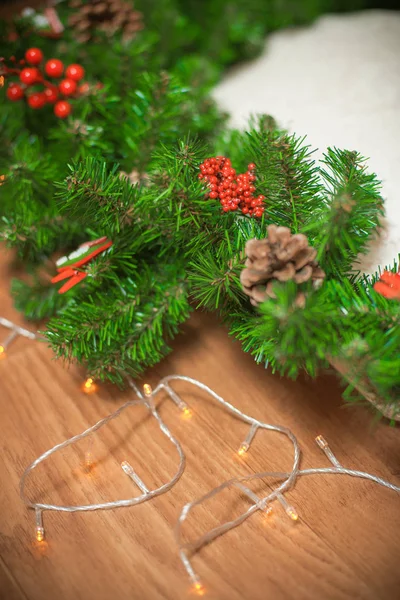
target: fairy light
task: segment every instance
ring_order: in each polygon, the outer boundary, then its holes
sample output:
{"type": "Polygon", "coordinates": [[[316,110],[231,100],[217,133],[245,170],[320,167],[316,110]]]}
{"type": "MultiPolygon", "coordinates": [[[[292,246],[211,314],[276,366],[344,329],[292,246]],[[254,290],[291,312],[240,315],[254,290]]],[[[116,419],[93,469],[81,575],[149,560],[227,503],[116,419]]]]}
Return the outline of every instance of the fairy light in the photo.
{"type": "Polygon", "coordinates": [[[11,330],[6,338],[0,345],[0,360],[1,360],[7,357],[7,349],[10,345],[15,339],[19,335],[23,335],[26,337],[31,337],[36,338],[35,334],[21,327],[19,327],[10,321],[1,317],[0,318],[0,325],[6,328],[11,330]]]}
{"type": "Polygon", "coordinates": [[[148,494],[149,490],[145,484],[142,480],[134,470],[132,466],[126,461],[121,462],[121,467],[126,474],[134,481],[142,492],[144,494],[148,494]]]}
{"type": "Polygon", "coordinates": [[[83,383],[81,387],[82,391],[86,394],[90,395],[96,392],[98,388],[97,385],[94,380],[93,377],[88,377],[83,383]]]}
{"type": "Polygon", "coordinates": [[[151,396],[153,392],[152,388],[150,384],[147,383],[143,385],[143,391],[145,395],[145,396],[149,397],[151,396]]]}
{"type": "Polygon", "coordinates": [[[4,76],[0,76],[0,87],[4,87],[5,80],[4,76]]]}
{"type": "Polygon", "coordinates": [[[257,423],[252,423],[248,434],[245,440],[243,441],[238,450],[238,455],[242,456],[248,451],[258,428],[258,427],[257,423]]]}
{"type": "Polygon", "coordinates": [[[39,543],[44,541],[45,537],[45,533],[43,525],[42,515],[42,511],[40,509],[36,508],[35,512],[36,516],[36,520],[35,535],[36,539],[39,543]]]}
{"type": "Polygon", "coordinates": [[[205,594],[205,589],[202,583],[198,581],[193,584],[193,589],[196,594],[200,596],[206,595],[205,594]]]}
{"type": "Polygon", "coordinates": [[[42,520],[42,511],[49,510],[69,513],[134,506],[167,492],[173,488],[183,474],[185,467],[185,455],[179,441],[175,438],[161,418],[154,404],[148,397],[165,391],[178,407],[184,402],[170,386],[171,381],[182,381],[193,385],[206,392],[229,413],[250,426],[250,432],[241,446],[245,446],[247,451],[257,430],[271,431],[285,435],[293,445],[293,464],[290,472],[261,472],[234,478],[224,482],[194,501],[185,504],[179,516],[176,532],[180,558],[195,591],[200,596],[204,595],[205,590],[192,565],[192,557],[200,548],[241,524],[255,512],[260,510],[267,515],[272,511],[271,503],[279,501],[288,516],[295,522],[299,519],[298,511],[286,501],[285,493],[293,489],[299,477],[332,474],[350,476],[354,478],[365,479],[399,493],[400,486],[393,484],[382,478],[359,470],[348,469],[342,466],[323,437],[317,436],[316,441],[331,463],[332,467],[300,469],[301,450],[296,437],[287,427],[261,422],[247,415],[222,398],[207,386],[196,380],[185,376],[171,375],[161,380],[153,391],[147,383],[144,389],[144,396],[132,379],[127,380],[134,393],[135,397],[85,431],[55,446],[36,459],[23,473],[20,485],[20,497],[27,507],[36,510],[36,540],[43,541],[45,535],[42,520]],[[137,485],[143,494],[128,499],[96,504],[63,506],[31,502],[25,495],[25,481],[30,472],[54,453],[87,437],[117,417],[127,408],[134,406],[145,406],[157,422],[161,431],[175,448],[179,458],[179,464],[174,475],[166,482],[156,488],[149,490],[127,461],[121,464],[122,469],[137,485]],[[183,525],[191,514],[192,509],[230,488],[239,488],[251,502],[250,508],[247,503],[244,511],[237,517],[213,528],[196,540],[189,543],[183,541],[183,525]],[[268,487],[266,495],[259,497],[245,484],[258,480],[264,481],[268,477],[278,482],[272,490],[268,487]]]}
{"type": "Polygon", "coordinates": [[[294,507],[289,504],[283,494],[279,493],[278,492],[277,497],[278,501],[280,502],[289,518],[294,521],[296,521],[300,518],[297,512],[294,507]]]}
{"type": "Polygon", "coordinates": [[[326,440],[322,435],[318,435],[315,439],[316,442],[318,446],[322,449],[326,449],[328,446],[328,444],[326,440]]]}
{"type": "Polygon", "coordinates": [[[249,444],[245,442],[243,442],[240,446],[238,450],[238,454],[241,456],[244,456],[248,450],[249,448],[249,444]]]}
{"type": "Polygon", "coordinates": [[[85,454],[84,461],[84,465],[86,472],[90,473],[93,468],[94,464],[94,460],[93,455],[91,451],[86,451],[85,454]]]}
{"type": "Polygon", "coordinates": [[[167,384],[162,385],[181,412],[183,417],[188,418],[192,417],[192,412],[187,403],[167,384]]]}
{"type": "Polygon", "coordinates": [[[187,405],[181,408],[182,414],[182,416],[186,419],[190,419],[193,415],[193,414],[190,408],[187,405]]]}

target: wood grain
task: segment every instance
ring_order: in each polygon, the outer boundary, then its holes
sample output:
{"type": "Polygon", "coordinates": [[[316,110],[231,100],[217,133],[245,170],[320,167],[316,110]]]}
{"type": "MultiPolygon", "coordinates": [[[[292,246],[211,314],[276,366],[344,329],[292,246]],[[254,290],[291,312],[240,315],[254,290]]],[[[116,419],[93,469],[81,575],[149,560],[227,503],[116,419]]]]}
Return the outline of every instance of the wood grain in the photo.
{"type": "MultiPolygon", "coordinates": [[[[134,508],[79,514],[44,513],[47,544],[38,548],[34,542],[34,514],[19,501],[18,486],[23,469],[44,450],[82,430],[122,404],[129,394],[104,385],[96,395],[86,396],[78,389],[83,373],[77,368],[66,369],[42,343],[19,340],[0,364],[0,599],[5,600],[182,600],[193,597],[178,556],[173,529],[182,506],[231,476],[267,469],[285,470],[292,462],[292,447],[283,436],[270,433],[258,434],[247,457],[239,460],[236,451],[248,428],[227,415],[201,393],[182,383],[176,387],[193,409],[193,419],[184,421],[169,399],[159,398],[161,415],[181,440],[187,455],[186,473],[170,493],[134,508]]],[[[302,479],[289,497],[301,516],[299,523],[290,522],[278,505],[270,518],[257,513],[242,525],[200,551],[193,564],[207,587],[207,598],[215,600],[308,600],[327,599],[394,600],[399,597],[400,521],[399,496],[372,483],[335,476],[302,479]]],[[[155,384],[161,376],[175,372],[196,377],[257,418],[291,427],[302,445],[304,467],[327,465],[327,461],[312,440],[321,432],[345,465],[364,469],[399,482],[400,432],[384,423],[375,424],[365,407],[343,407],[336,379],[327,375],[314,382],[303,379],[292,383],[256,366],[212,316],[194,314],[174,346],[174,352],[145,378],[155,384]]],[[[165,482],[177,466],[177,455],[142,408],[132,408],[95,436],[92,450],[97,464],[89,476],[80,467],[86,447],[83,442],[54,456],[33,473],[27,489],[30,497],[56,503],[98,502],[132,496],[136,491],[119,466],[123,459],[129,460],[149,487],[165,482]]],[[[197,510],[186,530],[189,539],[242,510],[248,501],[237,493],[228,491],[197,510]]],[[[22,322],[13,309],[6,288],[10,276],[9,255],[4,252],[0,261],[0,314],[22,322]]],[[[255,491],[265,490],[269,482],[255,484],[255,491]]]]}

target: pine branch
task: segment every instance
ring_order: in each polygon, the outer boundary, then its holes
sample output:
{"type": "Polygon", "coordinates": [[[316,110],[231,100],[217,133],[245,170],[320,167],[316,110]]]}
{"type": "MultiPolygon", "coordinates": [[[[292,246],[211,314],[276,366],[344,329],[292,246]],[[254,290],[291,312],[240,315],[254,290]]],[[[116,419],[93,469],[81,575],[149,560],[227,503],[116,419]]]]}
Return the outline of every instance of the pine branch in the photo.
{"type": "Polygon", "coordinates": [[[368,242],[380,224],[380,218],[383,213],[383,203],[380,193],[381,185],[375,174],[368,173],[364,158],[356,152],[329,148],[324,160],[327,168],[320,171],[325,181],[326,189],[325,199],[319,205],[313,213],[313,221],[306,230],[314,237],[314,246],[318,248],[318,259],[326,272],[331,275],[340,277],[344,274],[351,272],[352,266],[358,255],[366,252],[368,242]]]}

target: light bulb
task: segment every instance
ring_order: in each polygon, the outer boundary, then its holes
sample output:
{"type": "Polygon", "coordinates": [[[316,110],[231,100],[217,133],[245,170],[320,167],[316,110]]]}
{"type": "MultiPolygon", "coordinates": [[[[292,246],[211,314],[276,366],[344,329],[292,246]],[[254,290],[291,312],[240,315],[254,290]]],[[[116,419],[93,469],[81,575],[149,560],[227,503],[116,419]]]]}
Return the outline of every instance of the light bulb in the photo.
{"type": "Polygon", "coordinates": [[[153,392],[151,385],[146,383],[146,384],[143,385],[143,389],[145,396],[147,396],[148,397],[152,395],[152,390],[153,392]]]}
{"type": "Polygon", "coordinates": [[[87,394],[91,394],[97,391],[97,386],[93,378],[92,377],[88,377],[82,385],[82,391],[87,394]]]}
{"type": "Polygon", "coordinates": [[[182,407],[181,406],[182,416],[185,418],[191,418],[192,416],[192,412],[190,408],[186,405],[182,407]]]}
{"type": "Polygon", "coordinates": [[[86,451],[85,454],[84,464],[86,472],[90,472],[92,470],[93,466],[93,456],[92,452],[88,451],[86,451]]]}
{"type": "Polygon", "coordinates": [[[249,448],[249,444],[247,442],[243,442],[239,448],[238,450],[238,454],[241,456],[242,456],[247,452],[249,448]]]}
{"type": "Polygon", "coordinates": [[[35,535],[37,541],[39,542],[43,542],[45,537],[44,526],[43,528],[42,511],[39,509],[35,509],[35,516],[36,520],[35,535]]]}
{"type": "Polygon", "coordinates": [[[325,438],[321,435],[318,435],[315,439],[315,440],[317,444],[321,449],[325,449],[328,448],[328,443],[325,438]]]}
{"type": "Polygon", "coordinates": [[[5,347],[2,345],[0,345],[0,360],[6,358],[6,354],[5,347]]]}
{"type": "Polygon", "coordinates": [[[4,76],[0,76],[0,87],[3,87],[4,85],[5,80],[4,76]]]}
{"type": "Polygon", "coordinates": [[[299,518],[299,516],[297,512],[292,506],[288,506],[286,509],[286,512],[289,517],[294,521],[297,521],[299,518]]]}
{"type": "Polygon", "coordinates": [[[205,594],[205,589],[203,585],[199,582],[197,582],[193,584],[193,588],[197,595],[202,596],[205,594]]]}
{"type": "Polygon", "coordinates": [[[263,510],[264,514],[267,516],[269,516],[272,512],[273,510],[271,506],[270,505],[266,505],[266,506],[263,510]]]}
{"type": "Polygon", "coordinates": [[[126,461],[123,461],[121,464],[121,466],[123,470],[127,475],[131,476],[131,475],[133,472],[132,466],[126,461]]]}
{"type": "Polygon", "coordinates": [[[39,526],[37,526],[35,532],[36,536],[36,540],[39,542],[43,542],[45,537],[44,528],[39,526]]]}

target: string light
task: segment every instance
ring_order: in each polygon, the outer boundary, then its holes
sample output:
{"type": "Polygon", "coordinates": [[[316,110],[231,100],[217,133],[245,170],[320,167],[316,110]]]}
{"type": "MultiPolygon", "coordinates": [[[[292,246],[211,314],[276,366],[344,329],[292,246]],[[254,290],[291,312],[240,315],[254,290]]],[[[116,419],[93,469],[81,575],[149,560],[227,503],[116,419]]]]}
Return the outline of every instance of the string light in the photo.
{"type": "Polygon", "coordinates": [[[239,448],[238,453],[241,457],[242,456],[249,450],[251,442],[252,442],[256,432],[258,428],[258,426],[256,423],[252,423],[248,434],[246,438],[242,443],[239,448]]]}
{"type": "Polygon", "coordinates": [[[97,391],[98,387],[92,377],[88,377],[83,383],[81,388],[84,393],[89,395],[94,393],[97,391]]]}
{"type": "Polygon", "coordinates": [[[205,594],[205,589],[201,582],[198,581],[193,584],[193,589],[197,595],[202,596],[205,594]]]}
{"type": "Polygon", "coordinates": [[[324,449],[328,447],[328,444],[324,437],[322,435],[318,435],[315,439],[316,442],[318,446],[322,449],[324,449]]]}
{"type": "Polygon", "coordinates": [[[0,76],[0,87],[4,87],[5,80],[4,76],[0,76]]]}
{"type": "Polygon", "coordinates": [[[148,494],[149,492],[148,488],[134,470],[132,466],[126,461],[121,462],[121,466],[123,470],[137,485],[142,492],[144,494],[148,494]]]}
{"type": "Polygon", "coordinates": [[[270,515],[273,501],[279,501],[290,519],[298,521],[298,512],[286,501],[285,493],[293,489],[298,478],[303,476],[324,474],[339,474],[368,480],[399,493],[400,487],[372,474],[343,467],[333,453],[325,439],[320,434],[315,440],[333,466],[328,468],[315,468],[300,470],[300,461],[301,451],[296,437],[288,428],[261,422],[247,415],[222,398],[207,386],[196,380],[185,376],[172,375],[162,379],[154,390],[146,383],[142,393],[132,380],[128,379],[129,385],[135,393],[135,398],[130,400],[112,413],[81,433],[55,446],[43,454],[27,467],[21,479],[20,488],[21,500],[30,508],[36,510],[36,539],[45,539],[41,513],[45,510],[61,511],[70,513],[133,506],[168,492],[177,482],[185,470],[185,455],[179,442],[172,434],[161,418],[152,400],[157,393],[165,390],[177,407],[187,406],[169,384],[173,381],[183,381],[191,384],[210,394],[228,413],[251,426],[249,432],[241,446],[248,450],[257,430],[272,431],[285,435],[292,443],[294,452],[292,469],[288,472],[262,472],[240,477],[236,477],[224,482],[201,497],[185,505],[182,510],[177,523],[176,532],[180,558],[195,591],[199,595],[203,595],[205,590],[192,565],[192,558],[198,550],[221,535],[241,524],[258,510],[270,515]],[[54,453],[87,437],[117,417],[127,408],[133,406],[145,406],[157,422],[161,431],[176,449],[179,459],[179,465],[174,475],[165,483],[150,491],[126,460],[120,465],[124,471],[138,486],[142,494],[129,499],[95,504],[66,506],[32,502],[25,495],[25,481],[30,472],[54,453]],[[183,542],[183,525],[193,508],[209,500],[229,488],[239,489],[251,503],[238,517],[215,527],[193,542],[183,542]],[[272,478],[279,483],[263,497],[259,497],[247,486],[247,482],[266,479],[272,478]]]}
{"type": "Polygon", "coordinates": [[[283,495],[279,493],[277,496],[278,501],[280,502],[284,509],[286,513],[293,521],[297,521],[299,518],[299,516],[295,508],[288,503],[283,495]]]}
{"type": "MultiPolygon", "coordinates": [[[[7,319],[0,317],[0,325],[10,330],[9,334],[6,338],[0,345],[0,360],[7,358],[7,349],[10,345],[18,336],[22,336],[31,339],[37,339],[38,337],[36,334],[23,328],[18,326],[7,319]]],[[[0,176],[0,181],[6,177],[4,176],[0,176]]]]}
{"type": "Polygon", "coordinates": [[[36,518],[36,522],[35,533],[36,539],[39,543],[44,541],[45,537],[45,533],[43,525],[42,516],[42,512],[39,508],[35,510],[36,518]]]}
{"type": "Polygon", "coordinates": [[[150,384],[147,383],[143,385],[143,390],[146,397],[150,397],[151,396],[153,392],[152,388],[150,384]]]}
{"type": "Polygon", "coordinates": [[[89,473],[93,469],[94,463],[93,455],[91,451],[86,451],[85,454],[84,463],[85,471],[89,473]]]}
{"type": "Polygon", "coordinates": [[[249,444],[245,443],[242,443],[238,450],[238,454],[241,456],[242,456],[247,452],[249,448],[249,444]]]}
{"type": "Polygon", "coordinates": [[[184,406],[181,410],[182,410],[182,416],[186,419],[192,418],[193,414],[191,410],[188,406],[184,406]]]}

